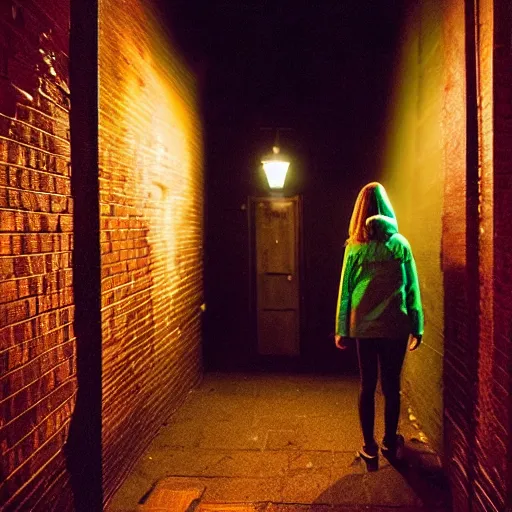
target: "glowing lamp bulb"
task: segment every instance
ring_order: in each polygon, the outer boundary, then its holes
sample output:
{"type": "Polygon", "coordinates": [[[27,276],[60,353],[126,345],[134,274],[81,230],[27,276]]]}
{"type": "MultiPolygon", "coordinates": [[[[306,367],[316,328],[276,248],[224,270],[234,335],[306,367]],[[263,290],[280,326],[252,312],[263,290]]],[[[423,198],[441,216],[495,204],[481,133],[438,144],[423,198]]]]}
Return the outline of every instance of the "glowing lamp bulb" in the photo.
{"type": "Polygon", "coordinates": [[[271,189],[283,189],[285,181],[290,162],[288,161],[278,159],[276,156],[279,152],[279,148],[276,146],[274,146],[273,151],[273,158],[262,161],[264,171],[266,175],[268,183],[271,189]]]}

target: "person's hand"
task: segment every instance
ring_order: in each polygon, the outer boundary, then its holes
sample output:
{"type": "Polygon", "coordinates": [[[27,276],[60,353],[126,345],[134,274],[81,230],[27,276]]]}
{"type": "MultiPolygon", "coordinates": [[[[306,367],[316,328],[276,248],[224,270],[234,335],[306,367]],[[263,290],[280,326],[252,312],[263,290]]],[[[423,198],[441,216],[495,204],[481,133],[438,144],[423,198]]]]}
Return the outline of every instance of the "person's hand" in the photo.
{"type": "Polygon", "coordinates": [[[336,336],[335,334],[335,344],[338,349],[343,350],[347,349],[347,346],[345,340],[342,336],[337,334],[336,336]]]}
{"type": "Polygon", "coordinates": [[[410,335],[409,340],[408,349],[409,351],[413,351],[417,349],[420,345],[422,341],[422,335],[410,335]]]}

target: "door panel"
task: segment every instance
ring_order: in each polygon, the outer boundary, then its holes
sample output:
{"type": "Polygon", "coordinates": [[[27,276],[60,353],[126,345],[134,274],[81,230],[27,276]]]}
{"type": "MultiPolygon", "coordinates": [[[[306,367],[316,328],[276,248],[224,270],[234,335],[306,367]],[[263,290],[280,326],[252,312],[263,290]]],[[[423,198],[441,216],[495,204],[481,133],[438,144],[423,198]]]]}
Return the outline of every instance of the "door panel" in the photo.
{"type": "Polygon", "coordinates": [[[259,275],[259,285],[258,287],[260,303],[262,309],[274,309],[279,310],[294,309],[298,309],[298,296],[295,282],[293,282],[294,276],[291,274],[267,274],[259,275]]]}
{"type": "Polygon", "coordinates": [[[299,355],[299,293],[298,250],[298,198],[254,199],[255,235],[256,287],[258,342],[258,353],[266,355],[285,355],[294,356],[299,355]]]}
{"type": "Polygon", "coordinates": [[[293,274],[295,270],[296,256],[295,252],[296,237],[295,230],[296,218],[295,205],[293,201],[278,200],[258,201],[256,209],[256,243],[257,269],[258,273],[276,273],[293,274]]]}

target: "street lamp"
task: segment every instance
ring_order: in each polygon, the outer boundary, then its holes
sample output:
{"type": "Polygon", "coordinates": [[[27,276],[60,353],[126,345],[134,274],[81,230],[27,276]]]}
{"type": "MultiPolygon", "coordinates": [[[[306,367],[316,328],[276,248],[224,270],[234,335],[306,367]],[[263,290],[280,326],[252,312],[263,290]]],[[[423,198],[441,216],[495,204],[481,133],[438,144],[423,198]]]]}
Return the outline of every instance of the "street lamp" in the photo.
{"type": "Polygon", "coordinates": [[[276,190],[283,189],[287,173],[290,163],[289,161],[279,156],[280,150],[277,144],[272,147],[273,154],[261,161],[262,162],[264,171],[270,188],[276,190]]]}

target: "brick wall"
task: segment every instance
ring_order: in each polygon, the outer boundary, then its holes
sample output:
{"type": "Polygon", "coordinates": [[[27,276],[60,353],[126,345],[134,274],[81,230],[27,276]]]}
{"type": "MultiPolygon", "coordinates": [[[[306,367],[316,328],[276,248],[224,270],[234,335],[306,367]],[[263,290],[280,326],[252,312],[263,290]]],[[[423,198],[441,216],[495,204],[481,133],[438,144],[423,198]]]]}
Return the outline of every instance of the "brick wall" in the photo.
{"type": "Polygon", "coordinates": [[[494,291],[495,282],[494,277],[494,176],[493,69],[493,45],[494,41],[493,26],[493,0],[481,0],[476,11],[477,41],[477,63],[478,91],[480,102],[478,125],[479,129],[478,136],[480,198],[479,211],[479,276],[480,290],[478,376],[478,395],[475,409],[474,448],[475,465],[472,476],[472,511],[505,510],[505,495],[506,453],[508,441],[507,408],[503,406],[507,401],[508,389],[505,383],[507,379],[507,350],[506,346],[496,344],[494,313],[495,302],[494,291]]]}
{"type": "Polygon", "coordinates": [[[392,196],[403,195],[397,202],[397,213],[412,220],[401,227],[411,241],[417,256],[426,312],[426,343],[434,333],[444,343],[444,360],[441,368],[424,349],[416,366],[410,357],[405,372],[405,388],[425,429],[436,445],[444,421],[444,461],[451,480],[454,510],[494,511],[509,510],[512,506],[512,478],[508,477],[512,450],[510,441],[511,415],[510,313],[512,308],[510,265],[510,200],[512,159],[510,122],[512,101],[511,12],[508,2],[485,0],[477,2],[447,2],[442,5],[424,0],[411,12],[404,41],[402,72],[398,81],[400,102],[394,104],[386,170],[392,196]],[[442,199],[441,208],[431,209],[441,219],[442,237],[438,240],[432,219],[425,223],[422,210],[435,204],[427,191],[435,191],[442,199]],[[442,267],[440,298],[444,290],[444,318],[431,306],[432,288],[439,285],[438,273],[427,260],[442,267]],[[417,234],[406,232],[419,222],[430,227],[426,253],[417,234]],[[443,389],[444,417],[434,406],[443,389]],[[414,206],[408,202],[412,196],[418,198],[414,206]],[[433,332],[430,326],[433,319],[437,327],[433,332]],[[433,246],[440,250],[439,256],[431,250],[433,246]]]}
{"type": "Polygon", "coordinates": [[[197,114],[193,80],[158,24],[150,2],[101,0],[99,62],[100,103],[99,136],[101,232],[103,365],[103,464],[105,501],[109,499],[162,423],[177,406],[200,375],[200,306],[202,302],[202,210],[201,129],[197,114]]]}
{"type": "Polygon", "coordinates": [[[468,480],[470,441],[468,435],[471,429],[474,406],[473,384],[475,377],[473,370],[477,356],[475,339],[468,337],[469,290],[466,270],[468,265],[467,242],[467,139],[466,134],[467,122],[466,101],[465,20],[464,5],[460,2],[451,2],[445,7],[443,25],[443,40],[450,43],[444,45],[444,93],[442,126],[445,137],[443,143],[443,157],[445,169],[442,252],[445,298],[445,317],[444,404],[444,461],[452,484],[454,510],[468,510],[468,480]]]}
{"type": "Polygon", "coordinates": [[[494,40],[491,46],[495,48],[493,56],[493,102],[494,134],[493,141],[494,185],[494,330],[493,365],[490,376],[493,382],[493,402],[494,410],[499,412],[499,436],[500,456],[506,449],[506,457],[493,472],[500,471],[499,480],[500,487],[506,487],[503,499],[506,503],[506,510],[512,510],[512,444],[510,434],[512,430],[512,370],[511,351],[512,329],[512,236],[511,228],[512,210],[510,199],[512,187],[512,16],[510,2],[496,0],[493,19],[494,33],[494,40]]]}
{"type": "Polygon", "coordinates": [[[512,30],[510,2],[502,1],[481,0],[479,4],[478,21],[479,52],[478,56],[481,105],[479,150],[481,155],[481,191],[483,199],[480,223],[481,330],[478,380],[479,388],[475,434],[475,455],[478,462],[475,473],[473,510],[510,510],[512,506],[512,490],[509,469],[511,452],[510,431],[512,412],[510,399],[512,367],[510,355],[512,296],[511,292],[510,253],[511,248],[510,223],[512,212],[510,205],[512,166],[511,150],[512,132],[510,121],[512,113],[512,53],[511,38],[512,30]]]}
{"type": "Polygon", "coordinates": [[[1,510],[66,510],[57,503],[58,498],[69,499],[63,448],[67,435],[76,391],[71,257],[72,243],[72,201],[70,195],[70,166],[68,69],[69,1],[21,0],[0,3],[0,440],[1,444],[0,505],[1,510]]]}
{"type": "Polygon", "coordinates": [[[394,89],[389,108],[381,181],[387,188],[397,214],[399,229],[410,241],[417,264],[426,320],[424,340],[421,350],[408,355],[404,368],[403,389],[406,395],[405,405],[410,404],[432,444],[442,452],[442,382],[444,343],[444,295],[441,262],[443,193],[444,182],[443,137],[440,129],[443,107],[443,60],[442,11],[439,1],[423,0],[410,8],[403,26],[402,48],[398,56],[395,70],[394,89]]]}
{"type": "MultiPolygon", "coordinates": [[[[510,248],[505,234],[510,228],[506,223],[508,207],[507,191],[511,190],[501,178],[511,168],[506,156],[509,145],[506,120],[510,113],[511,96],[510,81],[510,15],[504,3],[484,0],[466,6],[466,135],[466,236],[459,236],[466,244],[465,272],[459,277],[465,278],[466,302],[463,310],[456,307],[446,319],[447,345],[445,367],[446,459],[452,484],[454,510],[495,511],[507,510],[507,454],[510,450],[509,432],[510,410],[510,359],[508,355],[509,325],[511,296],[500,283],[510,282],[504,263],[510,248]],[[501,41],[497,34],[497,26],[501,26],[501,41]]],[[[447,91],[445,121],[450,124],[450,114],[458,99],[447,91]]],[[[454,293],[464,287],[451,281],[447,271],[446,292],[454,293]]],[[[455,202],[454,196],[461,194],[454,189],[447,196],[447,213],[455,202]]],[[[453,177],[458,184],[463,173],[457,173],[454,166],[447,178],[453,177]]],[[[448,245],[456,239],[446,237],[447,254],[456,254],[448,245]]],[[[454,28],[461,24],[449,18],[445,26],[454,28]]],[[[448,35],[451,41],[461,40],[453,30],[448,35]]],[[[453,155],[453,141],[449,142],[447,154],[453,155]]],[[[446,228],[453,226],[454,216],[446,228]]]]}

